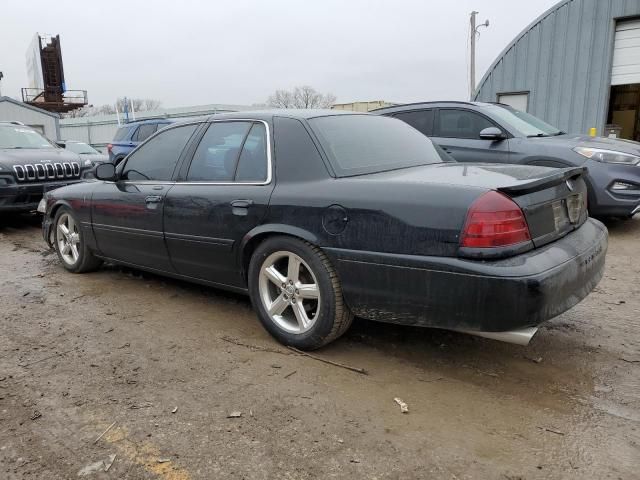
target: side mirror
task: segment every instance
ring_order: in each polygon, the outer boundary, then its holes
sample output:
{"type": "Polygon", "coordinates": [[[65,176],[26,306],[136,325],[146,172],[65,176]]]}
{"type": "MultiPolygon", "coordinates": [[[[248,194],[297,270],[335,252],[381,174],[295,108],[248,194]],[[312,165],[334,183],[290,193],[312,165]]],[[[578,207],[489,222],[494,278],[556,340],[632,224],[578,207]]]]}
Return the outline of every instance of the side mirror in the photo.
{"type": "Polygon", "coordinates": [[[480,139],[487,140],[497,141],[506,138],[503,132],[499,128],[495,127],[489,127],[482,130],[479,135],[480,139]]]}
{"type": "Polygon", "coordinates": [[[95,169],[94,175],[96,179],[106,181],[113,181],[117,180],[116,172],[116,168],[113,164],[109,162],[105,162],[98,165],[95,169]]]}

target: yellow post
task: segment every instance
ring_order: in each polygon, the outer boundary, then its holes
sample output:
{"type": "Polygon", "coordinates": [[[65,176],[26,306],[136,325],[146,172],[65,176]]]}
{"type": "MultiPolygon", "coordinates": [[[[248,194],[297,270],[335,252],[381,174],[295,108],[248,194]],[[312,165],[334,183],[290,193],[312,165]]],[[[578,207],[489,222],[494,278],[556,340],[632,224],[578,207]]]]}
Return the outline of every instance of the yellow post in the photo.
{"type": "Polygon", "coordinates": [[[597,129],[594,127],[593,127],[589,129],[589,136],[594,137],[597,135],[597,129]]]}

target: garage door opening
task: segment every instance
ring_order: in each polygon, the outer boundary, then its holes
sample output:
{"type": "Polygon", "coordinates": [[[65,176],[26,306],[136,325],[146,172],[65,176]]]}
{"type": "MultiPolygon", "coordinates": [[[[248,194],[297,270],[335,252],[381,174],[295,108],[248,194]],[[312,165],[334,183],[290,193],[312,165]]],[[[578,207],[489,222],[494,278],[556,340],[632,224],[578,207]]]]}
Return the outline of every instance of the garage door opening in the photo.
{"type": "Polygon", "coordinates": [[[611,77],[611,87],[607,126],[605,134],[636,141],[640,140],[640,129],[638,124],[640,107],[640,20],[636,19],[617,23],[616,27],[611,77]]]}
{"type": "Polygon", "coordinates": [[[640,83],[625,85],[616,85],[611,88],[609,111],[607,122],[606,135],[614,135],[619,138],[640,141],[640,127],[639,123],[640,101],[640,83]]]}

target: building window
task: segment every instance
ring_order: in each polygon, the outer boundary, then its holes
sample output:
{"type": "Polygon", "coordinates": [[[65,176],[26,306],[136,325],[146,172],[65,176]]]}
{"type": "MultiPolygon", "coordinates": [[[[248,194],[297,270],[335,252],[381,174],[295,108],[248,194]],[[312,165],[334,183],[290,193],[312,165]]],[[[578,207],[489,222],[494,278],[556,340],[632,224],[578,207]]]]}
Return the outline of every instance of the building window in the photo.
{"type": "Polygon", "coordinates": [[[527,112],[528,110],[528,104],[529,92],[515,92],[511,93],[497,93],[497,102],[509,105],[515,109],[520,111],[527,112]]]}

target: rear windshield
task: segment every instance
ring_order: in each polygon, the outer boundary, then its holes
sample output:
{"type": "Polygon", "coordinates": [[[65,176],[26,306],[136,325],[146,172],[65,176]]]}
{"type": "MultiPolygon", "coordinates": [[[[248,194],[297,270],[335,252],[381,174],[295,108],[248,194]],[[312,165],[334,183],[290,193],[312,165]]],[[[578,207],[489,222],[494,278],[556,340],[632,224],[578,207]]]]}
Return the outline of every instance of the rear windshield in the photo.
{"type": "Polygon", "coordinates": [[[120,141],[125,139],[128,135],[129,131],[131,127],[122,127],[117,130],[117,131],[114,137],[113,141],[120,141]]]}
{"type": "Polygon", "coordinates": [[[5,149],[31,149],[54,148],[50,142],[41,135],[32,129],[20,126],[8,125],[0,126],[0,148],[5,149]]]}
{"type": "Polygon", "coordinates": [[[379,172],[422,165],[441,163],[448,160],[442,158],[430,140],[421,133],[401,120],[387,117],[370,115],[338,115],[314,118],[309,121],[338,176],[348,176],[379,172]]]}

